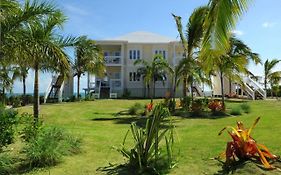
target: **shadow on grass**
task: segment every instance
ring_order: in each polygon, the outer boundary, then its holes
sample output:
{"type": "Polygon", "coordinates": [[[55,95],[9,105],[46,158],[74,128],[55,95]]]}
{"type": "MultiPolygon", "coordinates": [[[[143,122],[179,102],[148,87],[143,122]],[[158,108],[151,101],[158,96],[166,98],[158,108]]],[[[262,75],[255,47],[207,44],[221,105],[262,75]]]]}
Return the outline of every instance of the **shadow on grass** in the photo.
{"type": "MultiPolygon", "coordinates": [[[[132,124],[130,123],[135,122],[138,127],[144,127],[146,126],[146,122],[148,118],[149,117],[135,116],[130,117],[124,116],[118,116],[120,117],[103,118],[95,118],[90,120],[97,122],[100,121],[112,121],[116,124],[132,124]]],[[[166,129],[171,127],[169,123],[170,121],[169,119],[165,119],[160,126],[161,129],[166,129]]]]}
{"type": "Polygon", "coordinates": [[[225,175],[232,174],[236,175],[243,174],[267,174],[267,172],[272,172],[272,174],[279,173],[281,174],[281,169],[280,171],[281,165],[281,161],[279,160],[270,163],[277,169],[270,170],[266,169],[258,160],[249,160],[245,161],[240,161],[234,162],[229,165],[225,165],[225,163],[221,162],[223,168],[213,175],[225,175]]]}

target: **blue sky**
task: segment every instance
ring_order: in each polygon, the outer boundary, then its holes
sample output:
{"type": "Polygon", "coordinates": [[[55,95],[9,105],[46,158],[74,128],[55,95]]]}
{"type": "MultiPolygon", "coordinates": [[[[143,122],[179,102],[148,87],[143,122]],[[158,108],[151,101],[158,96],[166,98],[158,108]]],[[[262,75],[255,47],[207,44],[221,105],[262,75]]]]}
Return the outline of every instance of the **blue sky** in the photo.
{"type": "MultiPolygon", "coordinates": [[[[174,38],[178,36],[175,24],[171,15],[173,13],[183,17],[183,24],[186,24],[188,18],[194,9],[201,5],[207,4],[208,0],[117,0],[119,1],[111,0],[54,0],[53,2],[64,11],[68,19],[63,29],[63,33],[75,36],[86,35],[92,39],[101,39],[110,38],[136,31],[145,31],[152,32],[174,38]]],[[[244,41],[253,51],[259,53],[263,60],[277,58],[281,59],[281,46],[280,42],[281,36],[281,0],[254,0],[247,13],[242,18],[234,31],[238,37],[244,41]]],[[[50,74],[41,74],[40,83],[40,92],[45,92],[51,78],[50,74]]],[[[27,92],[33,92],[33,72],[31,71],[27,81],[27,92]]],[[[250,70],[257,75],[262,75],[262,66],[255,66],[251,65],[250,70]]],[[[21,83],[17,81],[14,86],[14,93],[22,92],[22,87],[21,83]]],[[[84,76],[81,83],[81,89],[86,86],[86,79],[84,76]]],[[[277,66],[281,69],[281,63],[277,66]]],[[[76,92],[76,82],[74,87],[76,92]]]]}

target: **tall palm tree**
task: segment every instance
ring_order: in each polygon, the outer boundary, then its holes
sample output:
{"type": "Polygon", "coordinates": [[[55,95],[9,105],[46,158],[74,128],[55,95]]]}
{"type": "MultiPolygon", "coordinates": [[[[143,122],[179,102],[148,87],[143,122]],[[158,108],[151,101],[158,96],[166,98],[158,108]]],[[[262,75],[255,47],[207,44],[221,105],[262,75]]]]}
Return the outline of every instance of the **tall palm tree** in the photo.
{"type": "Polygon", "coordinates": [[[67,55],[63,49],[68,46],[72,46],[76,42],[75,38],[69,37],[64,38],[56,33],[65,21],[65,18],[61,11],[57,10],[57,11],[47,16],[42,17],[25,24],[22,30],[20,30],[20,41],[18,44],[28,57],[24,57],[26,62],[29,67],[33,69],[35,73],[34,82],[34,104],[33,111],[34,115],[35,123],[38,121],[39,113],[39,71],[54,71],[66,75],[70,68],[69,59],[67,55]]]}
{"type": "Polygon", "coordinates": [[[22,98],[23,96],[23,105],[26,105],[27,101],[26,96],[26,79],[28,75],[29,67],[23,63],[19,65],[14,68],[13,80],[14,79],[20,79],[18,80],[22,81],[23,93],[22,98]]]}
{"type": "Polygon", "coordinates": [[[229,41],[229,46],[230,46],[226,54],[222,55],[219,59],[215,59],[214,61],[215,65],[210,65],[212,70],[218,71],[220,79],[221,85],[222,100],[223,106],[225,101],[224,96],[224,80],[223,82],[224,77],[228,77],[230,80],[234,80],[240,82],[240,84],[243,84],[241,77],[242,73],[246,74],[249,72],[247,68],[247,66],[251,60],[256,64],[261,63],[261,61],[258,55],[258,54],[252,52],[250,48],[240,40],[232,36],[229,41]]]}
{"type": "MultiPolygon", "coordinates": [[[[194,59],[196,49],[200,48],[202,37],[203,37],[204,27],[204,23],[206,16],[208,12],[208,8],[207,6],[203,6],[194,10],[191,16],[190,17],[185,31],[186,35],[184,35],[183,29],[181,21],[181,17],[173,14],[171,15],[174,17],[177,27],[177,28],[181,41],[184,51],[184,61],[182,61],[180,66],[181,66],[182,71],[180,71],[183,75],[183,96],[186,96],[187,90],[188,81],[191,87],[191,92],[192,90],[193,82],[193,75],[195,72],[193,68],[196,65],[194,59]]],[[[193,94],[192,92],[190,93],[193,94]]]]}
{"type": "Polygon", "coordinates": [[[151,102],[153,102],[153,98],[155,97],[155,85],[157,80],[160,80],[164,83],[167,77],[167,75],[165,74],[172,72],[172,69],[166,59],[163,58],[162,55],[155,55],[151,63],[143,59],[136,60],[134,63],[134,65],[142,65],[142,67],[138,68],[137,72],[143,77],[143,80],[145,84],[148,88],[148,93],[150,94],[151,102]],[[153,94],[149,93],[150,91],[150,87],[151,83],[153,88],[153,94]]]}
{"type": "Polygon", "coordinates": [[[252,1],[250,0],[209,0],[208,7],[209,8],[208,13],[204,22],[205,29],[203,43],[203,49],[201,54],[205,56],[209,55],[210,51],[215,50],[220,50],[220,54],[225,54],[229,47],[229,42],[230,32],[236,27],[236,23],[247,10],[249,6],[252,1]]]}
{"type": "Polygon", "coordinates": [[[281,60],[274,59],[270,61],[270,60],[267,59],[264,64],[264,86],[265,90],[267,90],[267,86],[269,82],[274,82],[274,78],[275,80],[278,79],[281,75],[281,71],[273,71],[273,70],[281,60]]]}
{"type": "Polygon", "coordinates": [[[101,48],[97,46],[95,42],[91,40],[87,39],[87,36],[82,36],[84,37],[80,37],[78,41],[75,45],[76,58],[72,67],[74,71],[74,76],[77,76],[77,99],[81,98],[80,97],[80,79],[82,75],[86,72],[100,76],[103,76],[105,69],[104,62],[104,58],[101,51],[101,48]]]}

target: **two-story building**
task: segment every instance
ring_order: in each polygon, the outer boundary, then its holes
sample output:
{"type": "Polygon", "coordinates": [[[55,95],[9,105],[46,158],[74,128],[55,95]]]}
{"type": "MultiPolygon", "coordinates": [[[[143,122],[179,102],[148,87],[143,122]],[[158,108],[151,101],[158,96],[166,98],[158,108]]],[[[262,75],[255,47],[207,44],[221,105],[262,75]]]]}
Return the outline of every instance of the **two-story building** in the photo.
{"type": "MultiPolygon", "coordinates": [[[[119,37],[103,40],[98,40],[97,43],[103,50],[106,64],[106,77],[102,78],[96,77],[94,85],[95,85],[95,92],[99,94],[102,99],[110,96],[110,94],[116,95],[119,97],[123,95],[123,93],[130,93],[130,96],[137,97],[144,97],[147,92],[142,78],[136,70],[143,65],[134,65],[134,62],[139,59],[143,59],[151,62],[156,54],[161,54],[168,62],[172,66],[176,65],[178,61],[182,58],[183,52],[182,45],[175,39],[148,32],[133,32],[119,37]]],[[[162,81],[157,81],[155,88],[155,97],[164,97],[166,93],[172,89],[172,80],[168,75],[164,85],[162,81]]],[[[181,92],[179,87],[177,95],[179,96],[181,92]]]]}

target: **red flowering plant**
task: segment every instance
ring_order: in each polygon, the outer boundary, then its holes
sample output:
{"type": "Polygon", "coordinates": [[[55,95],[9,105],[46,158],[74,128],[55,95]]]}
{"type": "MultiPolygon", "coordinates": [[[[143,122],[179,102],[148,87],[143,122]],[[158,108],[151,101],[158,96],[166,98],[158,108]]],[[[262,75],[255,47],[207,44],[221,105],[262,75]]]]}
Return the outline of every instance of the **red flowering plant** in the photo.
{"type": "Polygon", "coordinates": [[[222,102],[218,100],[214,100],[212,101],[208,104],[208,108],[213,112],[211,113],[215,114],[220,112],[224,112],[225,108],[222,102]]]}
{"type": "Polygon", "coordinates": [[[261,144],[258,144],[250,135],[252,130],[256,125],[260,119],[260,117],[258,117],[255,121],[253,125],[248,129],[245,128],[242,122],[237,122],[237,126],[236,128],[229,126],[223,128],[219,133],[220,136],[224,130],[228,129],[232,130],[228,132],[232,139],[232,141],[228,142],[227,145],[225,153],[221,154],[226,158],[226,165],[230,165],[231,162],[235,162],[237,158],[239,161],[244,160],[255,159],[260,160],[266,169],[271,169],[275,168],[273,166],[269,164],[268,160],[277,160],[278,158],[277,156],[272,154],[267,147],[261,144]]]}

